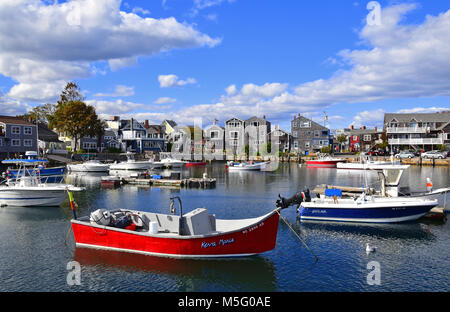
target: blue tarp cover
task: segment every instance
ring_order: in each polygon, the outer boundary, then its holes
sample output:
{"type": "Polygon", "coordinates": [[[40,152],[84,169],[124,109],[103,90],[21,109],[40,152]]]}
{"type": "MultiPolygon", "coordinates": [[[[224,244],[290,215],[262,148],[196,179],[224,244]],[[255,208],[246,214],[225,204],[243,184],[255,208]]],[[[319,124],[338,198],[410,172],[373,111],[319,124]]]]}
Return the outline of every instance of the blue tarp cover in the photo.
{"type": "Polygon", "coordinates": [[[342,190],[340,189],[325,189],[325,196],[337,196],[341,197],[342,195],[342,190]]]}

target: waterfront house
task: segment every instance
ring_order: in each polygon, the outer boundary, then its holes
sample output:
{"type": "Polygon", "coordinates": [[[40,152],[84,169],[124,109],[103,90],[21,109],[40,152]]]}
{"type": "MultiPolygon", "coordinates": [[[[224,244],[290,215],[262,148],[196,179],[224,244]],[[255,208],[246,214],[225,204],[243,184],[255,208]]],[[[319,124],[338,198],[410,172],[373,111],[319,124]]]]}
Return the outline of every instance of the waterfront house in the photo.
{"type": "Polygon", "coordinates": [[[35,124],[26,121],[19,117],[5,116],[0,116],[0,160],[18,155],[24,155],[26,151],[38,151],[38,143],[37,128],[35,124]]]}
{"type": "Polygon", "coordinates": [[[150,125],[148,120],[145,120],[144,125],[145,130],[146,128],[146,139],[143,144],[144,144],[143,149],[145,151],[149,151],[153,153],[157,153],[164,152],[166,148],[165,134],[165,130],[164,126],[160,125],[150,125]]]}
{"type": "Polygon", "coordinates": [[[267,152],[266,150],[268,135],[271,130],[271,122],[267,121],[265,116],[261,118],[254,116],[244,121],[244,125],[245,131],[244,144],[249,146],[249,155],[257,155],[263,152],[267,152]]]}
{"type": "Polygon", "coordinates": [[[388,143],[392,151],[396,151],[406,149],[422,150],[426,151],[435,149],[439,146],[445,145],[447,149],[450,148],[450,110],[437,113],[411,113],[407,114],[393,113],[386,113],[384,117],[384,123],[383,127],[386,132],[388,143]]]}
{"type": "Polygon", "coordinates": [[[152,137],[147,137],[147,130],[144,125],[133,118],[131,118],[129,122],[121,129],[122,137],[121,135],[122,149],[124,151],[129,151],[138,153],[142,153],[146,151],[154,151],[159,150],[160,139],[156,140],[159,144],[156,144],[152,134],[157,131],[151,130],[152,137]]]}
{"type": "Polygon", "coordinates": [[[225,148],[227,152],[227,155],[241,155],[239,156],[245,155],[245,144],[244,140],[245,132],[245,122],[239,118],[233,117],[225,121],[225,148]]]}
{"type": "Polygon", "coordinates": [[[168,135],[172,133],[177,125],[177,123],[175,121],[171,120],[164,120],[161,124],[161,125],[164,129],[166,135],[168,135]]]}
{"type": "Polygon", "coordinates": [[[376,148],[377,145],[383,143],[383,131],[379,131],[377,127],[374,127],[374,129],[369,129],[365,126],[363,126],[359,129],[355,129],[351,124],[349,134],[349,150],[352,152],[368,152],[376,148]]]}
{"type": "Polygon", "coordinates": [[[288,132],[281,129],[279,129],[278,125],[275,125],[275,129],[269,133],[268,137],[269,137],[268,141],[272,143],[272,144],[271,149],[272,147],[272,153],[273,155],[273,151],[279,151],[283,153],[290,152],[291,148],[292,137],[288,132]],[[273,142],[276,142],[274,146],[273,142]]]}
{"type": "Polygon", "coordinates": [[[319,124],[310,119],[305,117],[299,114],[293,117],[291,124],[292,146],[291,151],[300,153],[311,152],[319,152],[323,148],[332,146],[333,140],[330,134],[330,130],[326,127],[319,124]]]}
{"type": "Polygon", "coordinates": [[[59,140],[59,137],[57,133],[51,130],[44,124],[38,123],[38,141],[39,151],[40,155],[47,154],[58,154],[67,155],[68,151],[64,142],[59,140]]]}
{"type": "MultiPolygon", "coordinates": [[[[209,154],[218,155],[223,155],[225,148],[225,128],[218,125],[216,119],[214,119],[213,124],[205,128],[204,133],[205,131],[205,153],[209,154]]],[[[218,158],[221,159],[223,158],[218,158]]]]}

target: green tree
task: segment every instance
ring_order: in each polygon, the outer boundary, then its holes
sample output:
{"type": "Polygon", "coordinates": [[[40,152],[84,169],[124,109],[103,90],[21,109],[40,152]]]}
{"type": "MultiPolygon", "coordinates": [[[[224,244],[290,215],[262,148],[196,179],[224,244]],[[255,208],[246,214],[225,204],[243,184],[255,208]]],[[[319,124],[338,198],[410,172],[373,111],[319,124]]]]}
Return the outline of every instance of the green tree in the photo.
{"type": "Polygon", "coordinates": [[[56,109],[50,120],[50,127],[55,129],[60,132],[64,132],[74,140],[75,144],[74,149],[78,150],[78,143],[81,138],[85,136],[100,136],[103,132],[104,124],[98,117],[93,106],[88,105],[83,102],[84,98],[75,82],[71,82],[66,85],[57,103],[56,109]]]}

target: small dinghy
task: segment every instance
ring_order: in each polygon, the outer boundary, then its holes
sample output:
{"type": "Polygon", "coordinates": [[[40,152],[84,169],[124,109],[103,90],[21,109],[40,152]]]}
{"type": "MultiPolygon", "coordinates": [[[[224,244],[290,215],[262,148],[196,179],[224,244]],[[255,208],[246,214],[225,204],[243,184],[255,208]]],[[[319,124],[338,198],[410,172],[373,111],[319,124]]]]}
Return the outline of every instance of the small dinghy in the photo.
{"type": "Polygon", "coordinates": [[[184,258],[237,257],[263,253],[275,249],[280,211],[290,205],[278,200],[276,209],[260,217],[244,219],[218,219],[204,208],[198,208],[183,215],[180,197],[176,197],[171,199],[170,214],[165,214],[123,209],[110,211],[104,209],[95,211],[89,216],[71,220],[76,246],[80,247],[95,248],[151,255],[184,258]],[[175,198],[179,201],[180,215],[175,214],[174,202],[175,198]]]}

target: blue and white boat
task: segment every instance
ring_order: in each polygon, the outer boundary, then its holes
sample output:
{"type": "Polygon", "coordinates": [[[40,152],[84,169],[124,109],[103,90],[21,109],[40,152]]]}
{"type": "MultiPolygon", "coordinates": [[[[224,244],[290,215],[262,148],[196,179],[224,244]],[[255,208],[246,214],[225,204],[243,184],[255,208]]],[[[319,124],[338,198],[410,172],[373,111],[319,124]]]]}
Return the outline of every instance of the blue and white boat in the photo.
{"type": "Polygon", "coordinates": [[[19,166],[16,179],[7,179],[4,185],[0,185],[0,206],[59,206],[67,197],[67,191],[81,191],[85,188],[76,187],[72,185],[59,183],[45,183],[39,179],[36,168],[39,164],[46,163],[46,160],[38,159],[8,159],[1,162],[5,164],[14,164],[19,166]]]}
{"type": "MultiPolygon", "coordinates": [[[[47,183],[60,183],[63,179],[66,171],[66,167],[64,166],[46,168],[40,164],[31,170],[31,174],[36,174],[41,181],[47,183]]],[[[17,179],[19,171],[19,169],[15,168],[8,168],[6,172],[6,179],[17,179]]],[[[27,151],[25,155],[30,159],[37,159],[37,152],[33,151],[27,151]]]]}
{"type": "Polygon", "coordinates": [[[359,195],[344,197],[341,189],[337,188],[331,188],[325,189],[325,194],[314,198],[309,195],[309,191],[303,192],[301,196],[292,197],[297,200],[290,200],[282,199],[282,201],[299,205],[297,210],[301,221],[323,221],[346,222],[371,223],[393,223],[410,221],[418,219],[425,215],[433,208],[439,204],[437,199],[424,196],[399,196],[399,184],[402,172],[410,166],[398,165],[375,165],[368,168],[368,169],[377,171],[381,178],[381,189],[378,194],[370,195],[363,192],[359,195]]]}
{"type": "Polygon", "coordinates": [[[366,223],[392,223],[410,221],[418,219],[427,213],[438,204],[438,200],[431,200],[423,198],[401,197],[383,197],[367,195],[363,194],[356,199],[350,198],[338,198],[335,196],[328,196],[312,199],[308,202],[302,202],[298,210],[301,220],[357,222],[366,223]]]}

